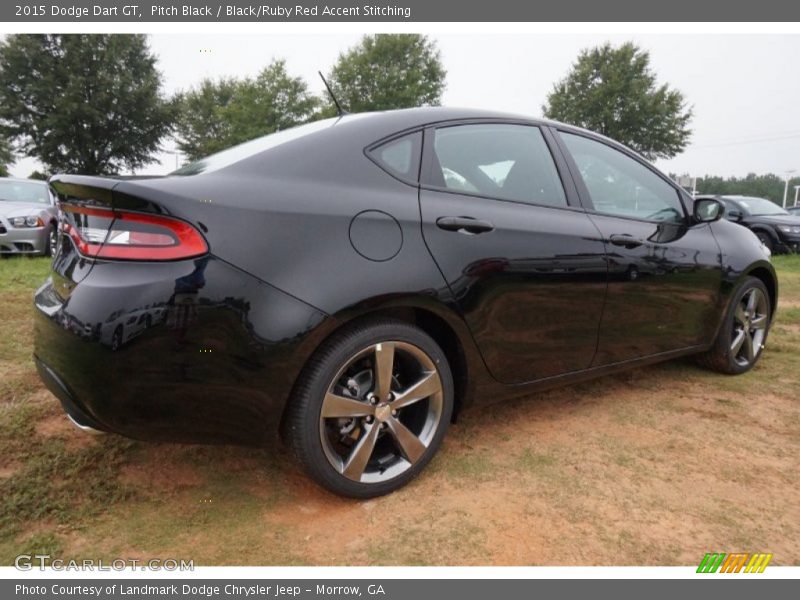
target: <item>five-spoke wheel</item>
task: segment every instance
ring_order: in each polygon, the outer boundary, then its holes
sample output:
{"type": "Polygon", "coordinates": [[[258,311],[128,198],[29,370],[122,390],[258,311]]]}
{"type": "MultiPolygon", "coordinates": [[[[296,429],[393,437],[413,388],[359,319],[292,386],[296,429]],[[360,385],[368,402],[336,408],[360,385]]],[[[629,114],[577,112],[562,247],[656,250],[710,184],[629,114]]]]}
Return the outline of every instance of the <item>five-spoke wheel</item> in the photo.
{"type": "Polygon", "coordinates": [[[733,359],[742,366],[746,366],[754,362],[763,345],[769,320],[769,302],[763,291],[756,286],[747,290],[739,302],[734,314],[734,319],[732,341],[730,348],[733,359]]]}
{"type": "Polygon", "coordinates": [[[752,368],[756,363],[765,345],[771,321],[772,306],[768,290],[760,279],[748,276],[739,286],[733,295],[716,340],[710,350],[698,356],[699,363],[719,372],[730,374],[740,374],[752,368]]]}
{"type": "Polygon", "coordinates": [[[403,485],[424,467],[438,447],[451,417],[453,401],[452,378],[446,358],[437,344],[420,329],[399,321],[382,320],[360,324],[333,337],[311,362],[290,406],[287,420],[289,441],[309,472],[319,483],[336,492],[356,497],[368,497],[387,493],[403,485]]]}

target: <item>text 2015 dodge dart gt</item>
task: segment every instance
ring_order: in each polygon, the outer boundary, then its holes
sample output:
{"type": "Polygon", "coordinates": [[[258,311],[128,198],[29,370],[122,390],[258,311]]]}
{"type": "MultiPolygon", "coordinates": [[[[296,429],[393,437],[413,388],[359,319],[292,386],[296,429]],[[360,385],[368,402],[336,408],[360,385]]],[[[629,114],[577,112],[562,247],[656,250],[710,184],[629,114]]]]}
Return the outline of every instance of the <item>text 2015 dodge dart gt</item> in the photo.
{"type": "Polygon", "coordinates": [[[734,374],[750,370],[762,352],[776,304],[778,283],[766,251],[751,231],[721,219],[721,206],[714,198],[695,202],[643,159],[611,140],[570,126],[494,113],[434,108],[342,116],[287,130],[237,146],[159,178],[130,180],[64,175],[50,180],[61,207],[60,237],[50,279],[36,293],[35,359],[41,376],[79,426],[150,440],[259,444],[279,430],[314,480],[340,494],[363,498],[393,491],[419,473],[434,455],[454,415],[472,402],[501,399],[642,364],[694,353],[719,372],[734,374]]]}

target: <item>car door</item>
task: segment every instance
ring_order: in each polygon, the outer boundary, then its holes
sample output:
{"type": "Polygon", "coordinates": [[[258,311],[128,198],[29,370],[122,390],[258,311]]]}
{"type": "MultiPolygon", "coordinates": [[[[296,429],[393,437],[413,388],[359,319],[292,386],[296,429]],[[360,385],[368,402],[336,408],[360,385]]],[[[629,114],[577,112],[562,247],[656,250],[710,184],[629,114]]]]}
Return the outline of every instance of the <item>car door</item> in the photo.
{"type": "Polygon", "coordinates": [[[609,274],[608,293],[600,327],[599,343],[594,365],[599,366],[706,344],[714,335],[722,277],[720,250],[707,224],[691,224],[677,187],[642,160],[603,141],[573,132],[559,130],[558,134],[590,217],[599,229],[606,245],[609,274]]]}
{"type": "Polygon", "coordinates": [[[562,158],[555,160],[551,152],[551,133],[531,124],[487,122],[450,124],[425,130],[420,202],[424,239],[446,281],[452,297],[467,322],[491,374],[502,383],[520,383],[589,367],[596,349],[598,329],[606,287],[606,268],[603,243],[597,230],[578,203],[577,195],[562,158]]]}

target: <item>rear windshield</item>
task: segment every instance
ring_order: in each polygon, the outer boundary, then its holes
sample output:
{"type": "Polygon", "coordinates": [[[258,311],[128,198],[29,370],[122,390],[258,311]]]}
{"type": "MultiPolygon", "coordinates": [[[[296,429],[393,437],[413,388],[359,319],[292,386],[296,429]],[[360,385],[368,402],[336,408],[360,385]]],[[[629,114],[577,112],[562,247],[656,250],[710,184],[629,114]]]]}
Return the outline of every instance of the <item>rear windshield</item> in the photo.
{"type": "Polygon", "coordinates": [[[351,120],[359,115],[349,115],[344,117],[338,117],[320,120],[270,134],[235,146],[186,165],[169,174],[179,176],[186,176],[206,173],[227,167],[235,163],[286,143],[325,129],[345,120],[351,120]]]}

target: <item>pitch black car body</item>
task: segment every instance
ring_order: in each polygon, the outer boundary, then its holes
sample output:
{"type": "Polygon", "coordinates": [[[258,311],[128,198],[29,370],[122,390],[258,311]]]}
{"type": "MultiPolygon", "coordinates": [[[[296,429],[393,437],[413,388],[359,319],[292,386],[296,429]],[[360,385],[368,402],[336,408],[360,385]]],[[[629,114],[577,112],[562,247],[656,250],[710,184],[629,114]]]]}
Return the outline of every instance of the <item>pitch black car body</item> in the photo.
{"type": "Polygon", "coordinates": [[[319,348],[353,323],[378,317],[412,325],[438,343],[452,372],[454,412],[475,401],[494,401],[635,366],[711,349],[740,285],[753,278],[762,282],[774,310],[778,283],[765,251],[750,232],[727,221],[697,222],[688,195],[632,152],[605,138],[564,125],[487,112],[449,109],[416,109],[342,117],[254,141],[161,178],[127,180],[63,175],[50,180],[67,217],[50,279],[36,294],[35,355],[40,374],[74,420],[82,425],[148,440],[261,444],[278,429],[319,348]],[[145,228],[149,217],[188,227],[197,254],[188,258],[118,259],[97,250],[112,248],[107,230],[124,226],[131,216],[145,228]],[[585,150],[614,153],[609,160],[670,198],[672,208],[655,215],[636,214],[639,203],[656,202],[634,184],[635,202],[619,208],[602,188],[609,176],[581,158],[585,150]],[[599,187],[590,195],[586,180],[599,187]],[[139,329],[128,335],[128,321],[139,329]],[[533,172],[536,185],[524,184],[533,172]]]}
{"type": "Polygon", "coordinates": [[[783,253],[800,250],[800,218],[766,199],[733,195],[718,196],[700,196],[700,198],[714,198],[720,200],[725,207],[725,218],[746,227],[755,233],[760,240],[774,253],[783,253]]]}

